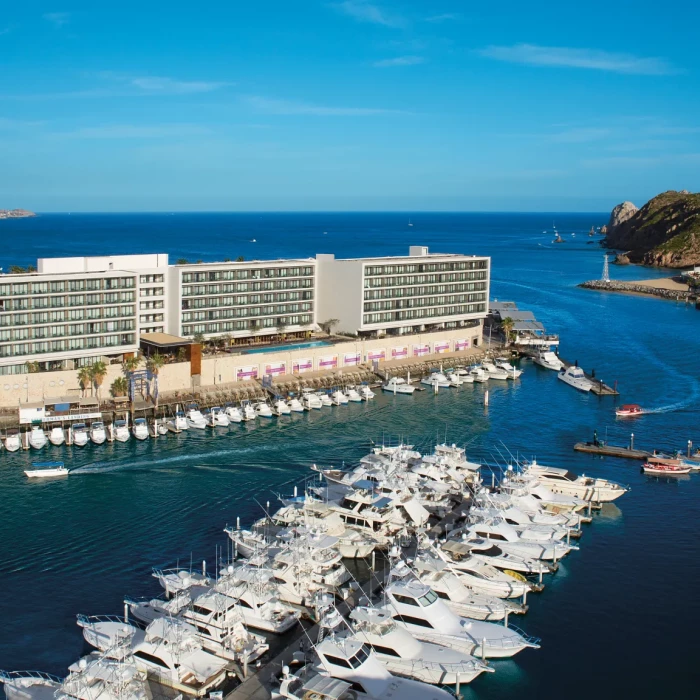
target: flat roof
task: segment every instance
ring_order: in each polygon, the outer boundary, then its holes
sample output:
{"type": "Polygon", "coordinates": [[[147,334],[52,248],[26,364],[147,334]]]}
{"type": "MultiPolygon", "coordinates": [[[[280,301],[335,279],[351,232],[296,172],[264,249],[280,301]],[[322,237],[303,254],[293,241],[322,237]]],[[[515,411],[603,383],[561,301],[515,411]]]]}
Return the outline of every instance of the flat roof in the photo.
{"type": "Polygon", "coordinates": [[[386,256],[370,257],[348,258],[335,258],[335,260],[340,261],[371,262],[377,261],[378,262],[394,261],[401,262],[413,262],[420,263],[421,261],[441,259],[456,259],[454,258],[473,260],[489,260],[490,256],[482,256],[453,253],[429,253],[425,255],[408,255],[386,256]]]}
{"type": "Polygon", "coordinates": [[[164,347],[194,344],[191,339],[181,337],[165,333],[146,333],[140,335],[140,340],[149,344],[164,347]]]}
{"type": "Polygon", "coordinates": [[[190,268],[195,269],[211,266],[234,266],[243,267],[251,265],[289,264],[316,262],[316,258],[297,258],[285,259],[287,258],[236,261],[224,261],[204,262],[198,263],[190,262],[183,264],[178,264],[170,265],[170,267],[176,267],[180,269],[190,268]]]}

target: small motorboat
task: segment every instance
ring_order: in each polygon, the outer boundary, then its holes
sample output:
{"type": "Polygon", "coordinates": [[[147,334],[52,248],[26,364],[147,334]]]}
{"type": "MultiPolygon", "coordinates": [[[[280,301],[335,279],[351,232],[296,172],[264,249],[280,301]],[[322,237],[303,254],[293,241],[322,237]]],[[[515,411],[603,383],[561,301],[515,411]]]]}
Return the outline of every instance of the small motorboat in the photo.
{"type": "Polygon", "coordinates": [[[241,403],[241,407],[242,417],[244,421],[248,421],[255,420],[258,415],[253,407],[250,402],[251,401],[246,400],[241,403]]]}
{"type": "Polygon", "coordinates": [[[130,438],[130,434],[126,420],[122,419],[114,421],[113,427],[114,431],[114,436],[115,440],[123,443],[128,441],[130,438]]]}
{"type": "Polygon", "coordinates": [[[19,433],[16,429],[12,429],[7,432],[5,440],[5,448],[10,452],[14,452],[19,450],[21,446],[21,441],[19,433]]]}
{"type": "Polygon", "coordinates": [[[96,421],[91,424],[90,431],[90,437],[92,441],[96,444],[102,444],[106,441],[107,437],[104,423],[101,421],[96,421]]]}
{"type": "Polygon", "coordinates": [[[49,440],[53,446],[62,446],[65,442],[65,434],[63,428],[60,426],[54,426],[50,431],[49,436],[49,440]]]}
{"type": "Polygon", "coordinates": [[[47,441],[46,435],[42,427],[38,425],[33,425],[29,437],[29,443],[32,448],[37,449],[42,449],[46,445],[47,441]]]}
{"type": "Polygon", "coordinates": [[[671,464],[657,462],[651,463],[648,462],[642,465],[642,471],[646,474],[662,476],[672,476],[689,474],[691,470],[690,466],[675,465],[671,464]]]}
{"type": "Polygon", "coordinates": [[[185,415],[183,411],[176,410],[175,414],[167,423],[168,429],[174,433],[178,433],[184,430],[189,430],[189,424],[185,415]]]}
{"type": "Polygon", "coordinates": [[[63,462],[55,461],[50,462],[32,462],[32,469],[23,471],[28,478],[41,478],[67,476],[70,471],[65,467],[63,462]]]}
{"type": "Polygon", "coordinates": [[[243,421],[243,416],[240,410],[237,406],[227,405],[225,409],[225,413],[229,419],[233,423],[239,423],[243,421]]]}
{"type": "Polygon", "coordinates": [[[291,413],[291,409],[283,399],[277,396],[273,401],[272,410],[275,414],[279,416],[284,415],[288,415],[291,413]]]}
{"type": "Polygon", "coordinates": [[[333,404],[330,397],[326,391],[320,391],[315,393],[321,402],[322,406],[331,407],[333,404]]]}
{"type": "Polygon", "coordinates": [[[291,412],[304,412],[304,407],[297,397],[291,396],[289,400],[287,405],[291,412]]]}
{"type": "Polygon", "coordinates": [[[269,405],[264,401],[262,401],[255,404],[254,408],[256,415],[261,417],[272,418],[274,414],[273,413],[269,405]]]}
{"type": "Polygon", "coordinates": [[[404,379],[400,377],[392,377],[386,382],[388,383],[382,385],[382,390],[388,392],[396,394],[412,394],[415,392],[416,388],[409,383],[404,379]]]}
{"type": "Polygon", "coordinates": [[[204,413],[208,426],[213,427],[228,427],[231,421],[228,415],[219,407],[213,407],[208,411],[204,413]]]}
{"type": "Polygon", "coordinates": [[[348,397],[339,389],[337,389],[332,392],[331,396],[331,400],[334,405],[344,405],[348,404],[348,397]]]}
{"type": "Polygon", "coordinates": [[[161,421],[156,420],[155,424],[158,435],[162,436],[167,435],[168,431],[169,431],[166,419],[159,420],[161,421]]]}
{"type": "Polygon", "coordinates": [[[354,386],[349,386],[345,389],[344,393],[349,402],[356,402],[358,403],[362,401],[362,397],[354,386]]]}
{"type": "Polygon", "coordinates": [[[134,436],[137,440],[146,440],[149,436],[148,426],[145,418],[142,417],[134,419],[132,427],[132,431],[134,436]]]}
{"type": "Polygon", "coordinates": [[[641,415],[643,412],[640,405],[635,404],[626,404],[615,410],[616,416],[621,417],[633,417],[641,415]]]}
{"type": "Polygon", "coordinates": [[[371,389],[368,384],[362,384],[359,388],[359,393],[363,400],[368,401],[375,398],[375,393],[371,389]]]}
{"type": "Polygon", "coordinates": [[[87,427],[85,423],[76,423],[72,425],[73,439],[73,444],[76,446],[82,447],[86,445],[89,439],[87,427]]]}
{"type": "Polygon", "coordinates": [[[207,423],[204,417],[199,410],[197,404],[191,404],[187,407],[186,418],[187,424],[189,428],[204,429],[207,427],[207,423]]]}

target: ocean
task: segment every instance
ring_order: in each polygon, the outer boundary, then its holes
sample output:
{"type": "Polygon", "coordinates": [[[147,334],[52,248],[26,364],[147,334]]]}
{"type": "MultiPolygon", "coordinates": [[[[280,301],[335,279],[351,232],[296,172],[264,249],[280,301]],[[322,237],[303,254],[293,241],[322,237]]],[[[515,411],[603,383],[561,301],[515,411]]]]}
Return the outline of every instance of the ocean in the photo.
{"type": "MultiPolygon", "coordinates": [[[[351,464],[369,450],[370,442],[406,440],[427,451],[439,440],[467,445],[470,457],[505,463],[508,451],[580,473],[599,475],[629,484],[632,491],[596,515],[580,541],[580,550],[568,556],[541,594],[529,596],[530,611],[512,622],[543,641],[541,650],[525,650],[513,659],[493,662],[496,673],[483,675],[463,691],[469,699],[561,698],[695,697],[700,676],[694,625],[700,625],[700,564],[695,527],[700,520],[700,475],[665,480],[641,475],[638,462],[573,453],[574,442],[598,436],[625,445],[634,431],[637,447],[685,449],[688,439],[700,444],[700,312],[682,303],[579,289],[577,283],[601,276],[604,251],[586,235],[589,227],[606,223],[605,214],[412,214],[412,228],[404,214],[63,214],[0,222],[0,266],[36,264],[36,257],[168,252],[172,261],[302,257],[325,253],[347,256],[406,254],[410,244],[427,245],[431,250],[493,256],[491,298],[516,301],[561,337],[561,355],[620,388],[619,402],[637,402],[650,412],[629,421],[614,418],[615,398],[581,394],[557,380],[555,374],[524,361],[525,374],[518,382],[490,383],[490,405],[485,409],[481,384],[409,397],[378,395],[375,401],[239,426],[217,433],[182,434],[148,442],[45,450],[44,456],[63,460],[78,472],[59,482],[29,484],[21,472],[36,455],[0,453],[0,496],[2,500],[0,572],[0,669],[37,669],[60,674],[85,650],[75,614],[120,614],[124,595],[155,595],[161,592],[150,568],[207,560],[211,568],[219,547],[227,547],[223,527],[239,518],[246,525],[261,514],[261,508],[309,474],[309,466],[351,464]],[[553,222],[567,242],[552,246],[553,222]]],[[[613,279],[642,279],[668,274],[662,270],[610,266],[613,279]]]]}

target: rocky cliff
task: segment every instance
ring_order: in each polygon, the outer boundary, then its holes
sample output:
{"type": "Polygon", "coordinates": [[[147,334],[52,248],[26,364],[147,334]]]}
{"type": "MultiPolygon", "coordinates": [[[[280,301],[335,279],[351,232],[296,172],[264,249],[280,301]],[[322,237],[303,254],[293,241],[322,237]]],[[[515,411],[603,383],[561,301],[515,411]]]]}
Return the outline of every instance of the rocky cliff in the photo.
{"type": "Polygon", "coordinates": [[[4,209],[0,209],[0,219],[21,218],[31,217],[35,216],[35,213],[27,210],[19,209],[8,210],[4,209]]]}
{"type": "Polygon", "coordinates": [[[632,217],[638,210],[638,209],[632,202],[626,201],[615,207],[612,211],[608,224],[606,228],[606,232],[614,231],[617,227],[632,217]]]}
{"type": "Polygon", "coordinates": [[[608,228],[608,232],[603,244],[608,247],[627,251],[626,256],[630,262],[663,267],[677,268],[700,264],[700,193],[693,194],[686,191],[669,191],[656,196],[624,220],[619,220],[613,226],[613,217],[620,218],[624,211],[630,211],[629,207],[622,209],[627,203],[617,206],[613,211],[608,228]]]}

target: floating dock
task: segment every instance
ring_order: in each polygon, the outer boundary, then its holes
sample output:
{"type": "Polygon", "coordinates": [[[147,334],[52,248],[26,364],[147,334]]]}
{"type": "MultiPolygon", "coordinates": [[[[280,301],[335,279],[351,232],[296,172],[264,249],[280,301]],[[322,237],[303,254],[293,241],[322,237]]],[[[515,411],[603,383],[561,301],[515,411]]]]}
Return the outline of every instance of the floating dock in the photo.
{"type": "Polygon", "coordinates": [[[601,443],[595,444],[591,442],[579,442],[574,445],[574,450],[576,451],[604,456],[608,456],[633,459],[638,460],[645,460],[653,456],[651,452],[636,449],[629,447],[610,445],[601,443]]]}
{"type": "MultiPolygon", "coordinates": [[[[606,395],[613,396],[618,396],[619,394],[616,388],[617,381],[615,387],[611,387],[599,379],[584,371],[585,376],[592,384],[591,392],[597,395],[602,396],[606,395]]],[[[567,369],[574,364],[560,357],[560,360],[567,369]]]]}

